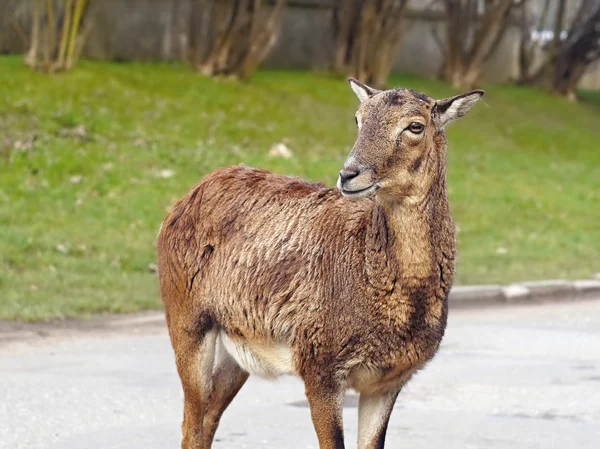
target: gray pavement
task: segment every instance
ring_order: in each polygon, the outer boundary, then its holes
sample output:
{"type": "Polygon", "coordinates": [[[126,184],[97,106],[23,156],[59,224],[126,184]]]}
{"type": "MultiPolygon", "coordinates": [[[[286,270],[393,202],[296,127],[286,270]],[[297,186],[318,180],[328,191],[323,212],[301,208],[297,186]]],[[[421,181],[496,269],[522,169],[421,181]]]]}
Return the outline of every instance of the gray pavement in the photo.
{"type": "MultiPolygon", "coordinates": [[[[440,353],[401,393],[390,423],[386,447],[427,448],[596,449],[600,448],[600,301],[576,301],[542,305],[465,310],[451,310],[448,331],[440,353]]],[[[98,332],[20,344],[16,342],[0,347],[0,449],[162,449],[179,447],[182,396],[166,331],[162,327],[140,335],[98,332]]],[[[251,378],[223,417],[214,448],[318,448],[300,382],[291,377],[271,383],[251,378]]],[[[348,395],[344,416],[347,447],[356,447],[356,396],[348,395]]]]}

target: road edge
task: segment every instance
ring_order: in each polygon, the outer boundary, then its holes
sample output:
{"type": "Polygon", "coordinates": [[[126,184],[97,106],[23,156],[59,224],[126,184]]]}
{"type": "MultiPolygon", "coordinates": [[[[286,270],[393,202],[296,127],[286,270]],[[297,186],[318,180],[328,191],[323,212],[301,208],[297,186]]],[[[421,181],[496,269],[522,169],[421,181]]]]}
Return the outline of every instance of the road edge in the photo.
{"type": "Polygon", "coordinates": [[[600,279],[582,279],[571,281],[560,279],[533,281],[502,285],[498,284],[473,285],[469,286],[456,286],[452,288],[449,297],[449,308],[455,307],[466,308],[482,307],[494,305],[535,304],[539,303],[572,301],[582,299],[589,299],[600,298],[600,279]]]}
{"type": "MultiPolygon", "coordinates": [[[[30,323],[16,321],[0,320],[0,348],[21,343],[45,343],[58,338],[62,339],[77,338],[82,336],[129,335],[147,335],[167,331],[164,310],[152,310],[128,314],[100,314],[87,319],[81,318],[72,318],[30,323]]],[[[544,304],[552,302],[566,302],[578,300],[600,299],[600,277],[570,281],[561,279],[516,283],[504,285],[496,284],[461,286],[453,287],[449,295],[449,309],[472,309],[503,306],[544,304]]]]}

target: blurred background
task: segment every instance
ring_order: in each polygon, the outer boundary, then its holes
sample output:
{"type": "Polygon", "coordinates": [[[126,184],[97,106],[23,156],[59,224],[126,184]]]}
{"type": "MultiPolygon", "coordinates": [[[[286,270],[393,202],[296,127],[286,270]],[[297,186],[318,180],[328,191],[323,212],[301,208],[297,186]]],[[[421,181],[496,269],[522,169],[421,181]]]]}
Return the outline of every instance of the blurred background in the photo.
{"type": "Polygon", "coordinates": [[[160,306],[155,261],[155,236],[168,209],[202,176],[220,166],[242,163],[333,185],[355,138],[354,112],[358,103],[344,79],[350,75],[376,87],[409,87],[438,98],[481,86],[487,91],[483,101],[465,119],[450,126],[448,175],[451,203],[458,230],[459,252],[456,285],[506,283],[530,280],[593,277],[600,269],[600,5],[598,0],[0,0],[0,319],[37,320],[88,315],[100,312],[131,312],[160,306]]]}

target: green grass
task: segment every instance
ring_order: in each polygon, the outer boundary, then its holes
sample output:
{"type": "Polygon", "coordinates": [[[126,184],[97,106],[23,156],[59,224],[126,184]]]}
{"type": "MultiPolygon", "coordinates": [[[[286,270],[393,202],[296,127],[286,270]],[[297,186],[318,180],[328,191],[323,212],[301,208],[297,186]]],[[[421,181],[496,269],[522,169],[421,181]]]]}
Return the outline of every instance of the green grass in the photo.
{"type": "MultiPolygon", "coordinates": [[[[259,72],[249,84],[209,80],[193,74],[183,66],[94,63],[85,61],[70,73],[48,76],[28,71],[16,56],[0,58],[0,318],[32,320],[85,315],[100,312],[128,312],[160,306],[156,276],[147,266],[155,261],[155,238],[162,219],[173,202],[206,173],[220,166],[240,163],[304,177],[332,185],[356,134],[353,116],[358,101],[343,80],[313,73],[259,72]],[[270,146],[284,141],[295,154],[290,160],[268,157],[270,146]],[[159,176],[165,168],[174,172],[172,178],[159,176]]],[[[452,209],[459,228],[459,257],[457,283],[505,282],[546,278],[587,276],[600,270],[600,94],[585,93],[585,104],[573,104],[536,90],[505,86],[490,86],[484,102],[449,129],[449,181],[452,209]]],[[[439,97],[454,94],[450,88],[438,82],[406,77],[394,79],[392,84],[409,87],[439,97]]]]}

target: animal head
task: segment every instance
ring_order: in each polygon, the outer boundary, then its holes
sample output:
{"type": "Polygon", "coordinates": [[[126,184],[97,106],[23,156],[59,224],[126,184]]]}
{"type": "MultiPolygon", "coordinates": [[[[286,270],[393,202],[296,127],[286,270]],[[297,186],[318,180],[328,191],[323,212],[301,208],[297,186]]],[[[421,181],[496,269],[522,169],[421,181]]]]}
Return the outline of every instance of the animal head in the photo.
{"type": "Polygon", "coordinates": [[[344,197],[355,199],[369,197],[376,195],[381,198],[398,199],[426,193],[428,189],[445,167],[446,142],[444,128],[448,123],[465,115],[484,93],[482,90],[476,90],[449,98],[437,100],[409,89],[397,89],[381,91],[372,88],[350,77],[349,82],[361,103],[356,113],[356,123],[358,127],[358,135],[354,146],[339,175],[338,186],[344,197]]]}

